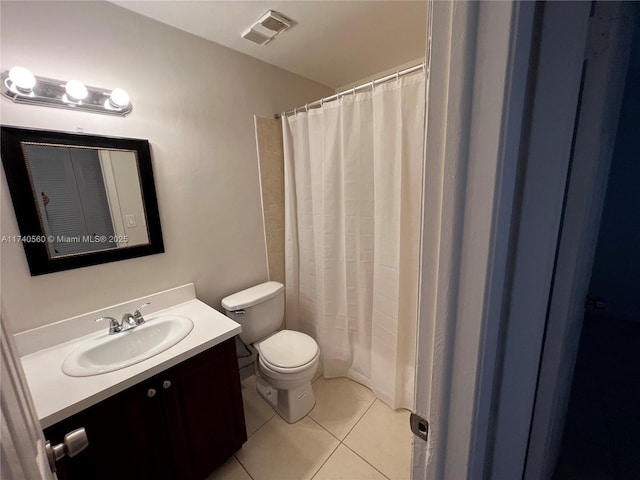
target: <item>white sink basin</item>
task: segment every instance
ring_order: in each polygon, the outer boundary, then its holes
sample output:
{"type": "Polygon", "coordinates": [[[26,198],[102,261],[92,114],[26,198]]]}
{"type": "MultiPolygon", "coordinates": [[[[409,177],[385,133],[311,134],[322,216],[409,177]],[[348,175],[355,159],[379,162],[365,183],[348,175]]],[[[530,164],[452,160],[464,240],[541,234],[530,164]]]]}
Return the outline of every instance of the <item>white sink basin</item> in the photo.
{"type": "Polygon", "coordinates": [[[193,321],[186,316],[168,314],[155,316],[142,325],[130,330],[112,335],[105,333],[86,341],[67,356],[62,365],[62,371],[66,374],[73,377],[81,377],[97,375],[121,369],[140,362],[164,351],[181,341],[193,330],[193,321]]]}

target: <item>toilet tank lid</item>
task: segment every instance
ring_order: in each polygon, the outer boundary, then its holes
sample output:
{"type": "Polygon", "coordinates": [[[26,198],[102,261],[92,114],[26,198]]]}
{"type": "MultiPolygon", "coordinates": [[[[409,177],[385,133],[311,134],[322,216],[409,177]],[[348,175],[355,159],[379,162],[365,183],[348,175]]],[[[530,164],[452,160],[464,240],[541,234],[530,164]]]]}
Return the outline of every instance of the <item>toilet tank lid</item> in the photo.
{"type": "Polygon", "coordinates": [[[269,281],[241,291],[228,296],[224,298],[221,303],[223,308],[228,311],[238,310],[250,307],[256,304],[274,297],[284,290],[284,285],[278,282],[273,281],[269,281]]]}

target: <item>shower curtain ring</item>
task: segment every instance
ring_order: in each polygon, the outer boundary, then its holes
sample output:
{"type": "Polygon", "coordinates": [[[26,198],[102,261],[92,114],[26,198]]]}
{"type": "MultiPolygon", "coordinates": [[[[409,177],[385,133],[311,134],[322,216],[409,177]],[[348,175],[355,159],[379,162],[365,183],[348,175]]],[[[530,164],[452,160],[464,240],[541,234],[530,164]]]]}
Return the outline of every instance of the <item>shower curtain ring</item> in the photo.
{"type": "Polygon", "coordinates": [[[352,90],[352,94],[354,95],[355,98],[356,93],[356,89],[355,86],[352,90]]]}
{"type": "Polygon", "coordinates": [[[294,116],[297,115],[297,107],[294,107],[294,116]]]}
{"type": "Polygon", "coordinates": [[[320,99],[320,103],[321,107],[323,107],[324,99],[324,97],[320,99]]]}
{"type": "Polygon", "coordinates": [[[398,81],[400,76],[400,72],[398,72],[400,71],[396,72],[396,81],[398,81]]]}
{"type": "Polygon", "coordinates": [[[308,104],[305,104],[305,110],[308,114],[309,109],[308,111],[308,104]]]}

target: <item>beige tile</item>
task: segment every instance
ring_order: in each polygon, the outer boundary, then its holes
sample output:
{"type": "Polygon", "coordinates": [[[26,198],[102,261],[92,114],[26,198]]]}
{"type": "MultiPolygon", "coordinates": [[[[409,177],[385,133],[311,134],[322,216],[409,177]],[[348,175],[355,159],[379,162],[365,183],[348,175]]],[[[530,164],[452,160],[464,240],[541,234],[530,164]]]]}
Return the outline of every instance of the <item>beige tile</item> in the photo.
{"type": "Polygon", "coordinates": [[[253,375],[242,382],[242,393],[247,433],[249,437],[276,414],[272,407],[259,395],[256,389],[256,376],[253,375]]]}
{"type": "Polygon", "coordinates": [[[265,221],[268,226],[272,229],[276,230],[284,227],[284,205],[268,204],[270,205],[264,205],[264,209],[265,221]]]}
{"type": "Polygon", "coordinates": [[[387,478],[344,445],[340,445],[318,472],[313,478],[313,480],[384,480],[387,478]]]}
{"type": "Polygon", "coordinates": [[[261,152],[273,152],[275,153],[283,151],[282,128],[278,120],[268,119],[262,119],[261,121],[257,121],[256,124],[258,143],[261,152]]]}
{"type": "Polygon", "coordinates": [[[267,242],[270,248],[269,253],[280,253],[284,254],[284,247],[285,241],[284,228],[276,228],[272,226],[268,226],[266,230],[266,234],[267,242]]]}
{"type": "Polygon", "coordinates": [[[294,424],[289,424],[276,415],[264,426],[249,438],[241,450],[236,453],[237,458],[254,480],[302,480],[311,478],[339,444],[337,440],[311,419],[306,417],[294,424]]]}
{"type": "Polygon", "coordinates": [[[271,173],[262,178],[262,187],[265,194],[263,197],[266,205],[273,205],[275,207],[279,205],[284,205],[284,178],[272,172],[271,173]]]}
{"type": "Polygon", "coordinates": [[[367,388],[347,378],[336,378],[330,379],[320,378],[312,384],[316,401],[316,405],[309,415],[320,424],[338,438],[342,440],[365,412],[371,405],[375,399],[374,393],[367,388]]]}
{"type": "Polygon", "coordinates": [[[380,400],[376,400],[372,407],[366,413],[349,434],[344,441],[346,445],[392,480],[405,480],[410,479],[412,435],[409,428],[409,412],[405,410],[394,411],[380,400]]]}
{"type": "Polygon", "coordinates": [[[251,478],[233,455],[229,460],[219,467],[204,480],[251,480],[251,478]]]}
{"type": "Polygon", "coordinates": [[[269,280],[277,281],[284,284],[285,282],[285,266],[284,255],[276,253],[272,255],[270,252],[269,257],[269,280]]]}

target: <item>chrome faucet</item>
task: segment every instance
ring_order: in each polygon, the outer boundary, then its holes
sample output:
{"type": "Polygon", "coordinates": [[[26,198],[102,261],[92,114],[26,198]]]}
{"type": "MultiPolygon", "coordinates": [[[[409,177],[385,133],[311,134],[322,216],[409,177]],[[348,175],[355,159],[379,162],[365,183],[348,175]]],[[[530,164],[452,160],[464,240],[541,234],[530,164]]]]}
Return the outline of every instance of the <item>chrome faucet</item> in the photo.
{"type": "Polygon", "coordinates": [[[140,306],[135,310],[133,314],[129,313],[126,313],[123,315],[121,323],[122,329],[121,331],[125,331],[136,327],[145,323],[143,316],[140,310],[150,305],[150,303],[145,303],[140,306]]]}
{"type": "Polygon", "coordinates": [[[129,330],[146,323],[140,310],[150,305],[150,303],[145,303],[136,309],[133,314],[129,313],[124,314],[120,322],[112,317],[101,317],[94,320],[97,322],[105,320],[109,320],[109,335],[111,335],[129,330]]]}
{"type": "Polygon", "coordinates": [[[122,331],[122,325],[115,318],[106,316],[108,317],[100,317],[94,320],[98,322],[105,320],[109,320],[109,335],[112,335],[118,333],[122,331]]]}
{"type": "Polygon", "coordinates": [[[140,311],[142,309],[147,307],[151,305],[152,304],[148,302],[141,305],[134,311],[134,315],[133,315],[137,326],[141,325],[146,322],[145,321],[140,311]]]}
{"type": "Polygon", "coordinates": [[[120,324],[121,322],[122,327],[121,331],[125,331],[136,327],[137,326],[134,315],[130,313],[125,313],[122,318],[120,324]]]}

